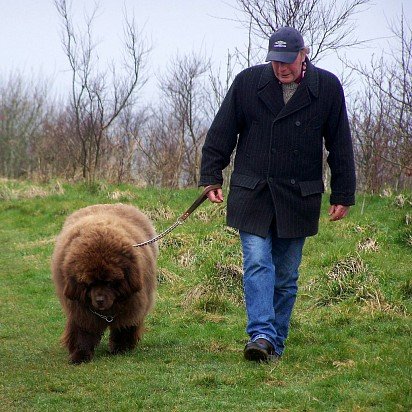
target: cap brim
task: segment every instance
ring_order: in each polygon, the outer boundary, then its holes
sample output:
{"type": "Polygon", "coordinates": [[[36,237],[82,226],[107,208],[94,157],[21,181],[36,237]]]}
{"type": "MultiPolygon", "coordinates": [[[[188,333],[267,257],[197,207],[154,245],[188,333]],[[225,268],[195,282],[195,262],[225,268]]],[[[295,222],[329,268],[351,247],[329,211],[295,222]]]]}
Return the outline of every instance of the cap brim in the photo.
{"type": "Polygon", "coordinates": [[[296,59],[299,53],[299,51],[295,52],[287,52],[273,51],[273,50],[268,52],[266,59],[266,61],[276,61],[289,64],[294,62],[296,59]]]}

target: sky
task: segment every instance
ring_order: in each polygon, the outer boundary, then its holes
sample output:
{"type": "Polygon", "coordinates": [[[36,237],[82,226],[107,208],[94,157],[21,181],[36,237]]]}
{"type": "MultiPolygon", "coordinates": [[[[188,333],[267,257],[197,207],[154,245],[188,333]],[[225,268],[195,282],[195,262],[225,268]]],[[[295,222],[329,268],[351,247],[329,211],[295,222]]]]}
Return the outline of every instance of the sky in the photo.
{"type": "MultiPolygon", "coordinates": [[[[100,0],[98,13],[93,30],[94,37],[99,43],[98,48],[102,61],[119,59],[122,46],[124,15],[126,9],[128,15],[134,14],[138,26],[153,48],[148,59],[147,72],[150,80],[143,90],[145,98],[149,100],[157,93],[156,86],[160,75],[177,54],[182,55],[194,52],[210,57],[215,67],[224,66],[227,52],[236,48],[243,49],[247,42],[247,30],[237,21],[236,0],[100,0]]],[[[39,78],[46,79],[50,88],[58,95],[64,95],[69,87],[69,65],[63,50],[61,40],[61,21],[52,0],[0,0],[0,80],[17,73],[28,79],[39,78]]],[[[407,20],[412,24],[412,0],[374,0],[368,10],[356,16],[356,35],[360,40],[377,39],[368,44],[368,48],[360,48],[347,51],[345,55],[354,61],[367,64],[373,53],[379,56],[382,50],[388,50],[390,43],[388,25],[400,16],[402,6],[407,20]]],[[[74,21],[78,24],[82,24],[84,14],[91,10],[96,1],[90,0],[72,0],[72,9],[74,13],[74,21]]],[[[336,56],[331,55],[317,65],[338,74],[341,70],[341,64],[336,56]]]]}

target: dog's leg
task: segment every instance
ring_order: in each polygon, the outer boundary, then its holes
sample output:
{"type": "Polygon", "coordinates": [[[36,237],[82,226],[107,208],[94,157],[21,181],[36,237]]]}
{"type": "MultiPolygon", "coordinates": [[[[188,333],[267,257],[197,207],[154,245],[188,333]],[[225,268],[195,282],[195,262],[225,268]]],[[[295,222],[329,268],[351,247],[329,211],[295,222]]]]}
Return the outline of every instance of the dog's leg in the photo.
{"type": "Polygon", "coordinates": [[[98,345],[101,339],[103,332],[94,333],[81,329],[73,323],[67,322],[66,328],[62,338],[62,343],[67,347],[69,354],[70,362],[74,364],[79,364],[83,362],[89,362],[93,356],[95,347],[98,345]]]}
{"type": "Polygon", "coordinates": [[[126,352],[135,348],[137,343],[140,339],[142,334],[142,327],[138,326],[131,326],[115,329],[111,329],[110,334],[109,342],[110,348],[110,353],[115,354],[126,352]]]}

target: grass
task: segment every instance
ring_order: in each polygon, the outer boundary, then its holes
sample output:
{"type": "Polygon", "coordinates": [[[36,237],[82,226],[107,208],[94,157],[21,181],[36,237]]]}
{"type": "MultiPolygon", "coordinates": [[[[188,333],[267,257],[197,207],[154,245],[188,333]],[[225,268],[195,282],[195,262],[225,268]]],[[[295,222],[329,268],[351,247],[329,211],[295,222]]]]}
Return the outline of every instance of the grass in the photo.
{"type": "Polygon", "coordinates": [[[408,411],[412,410],[411,375],[412,244],[411,193],[405,193],[400,197],[367,197],[364,215],[356,205],[347,219],[334,223],[328,222],[326,197],[318,236],[307,239],[301,269],[300,290],[292,321],[286,352],[280,364],[251,364],[242,358],[242,349],[246,341],[241,282],[241,253],[236,232],[224,225],[225,207],[205,203],[181,226],[160,242],[158,302],[147,320],[147,332],[136,350],[129,354],[113,357],[109,356],[106,335],[90,364],[69,366],[66,353],[59,343],[65,320],[51,283],[49,265],[55,237],[69,213],[89,204],[122,202],[136,205],[150,216],[159,232],[168,227],[198,196],[199,190],[137,189],[131,186],[113,186],[99,183],[91,191],[81,185],[53,184],[35,185],[28,182],[2,181],[0,187],[0,411],[7,411],[240,411],[255,410],[278,411],[408,411]]]}

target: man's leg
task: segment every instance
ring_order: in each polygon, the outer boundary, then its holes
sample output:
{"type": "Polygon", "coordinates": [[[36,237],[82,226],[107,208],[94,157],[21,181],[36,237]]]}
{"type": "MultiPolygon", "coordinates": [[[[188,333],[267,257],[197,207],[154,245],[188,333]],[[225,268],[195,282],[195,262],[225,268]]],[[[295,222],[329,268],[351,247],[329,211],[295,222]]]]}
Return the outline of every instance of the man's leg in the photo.
{"type": "Polygon", "coordinates": [[[275,316],[274,327],[276,331],[275,346],[277,353],[282,354],[288,334],[290,319],[296,298],[298,288],[297,284],[299,273],[299,267],[302,257],[302,249],[306,238],[281,239],[277,238],[272,238],[272,253],[275,270],[275,283],[273,299],[273,304],[275,316]]]}
{"type": "MultiPolygon", "coordinates": [[[[262,342],[261,338],[273,345],[267,347],[268,351],[272,353],[276,340],[277,336],[275,328],[275,314],[273,304],[273,300],[275,283],[275,276],[274,267],[272,261],[272,241],[271,236],[264,238],[244,232],[240,232],[243,251],[243,263],[244,275],[243,280],[247,315],[248,319],[246,331],[250,337],[251,342],[262,342]]],[[[247,348],[245,350],[245,356],[249,358],[246,352],[247,348]]]]}

